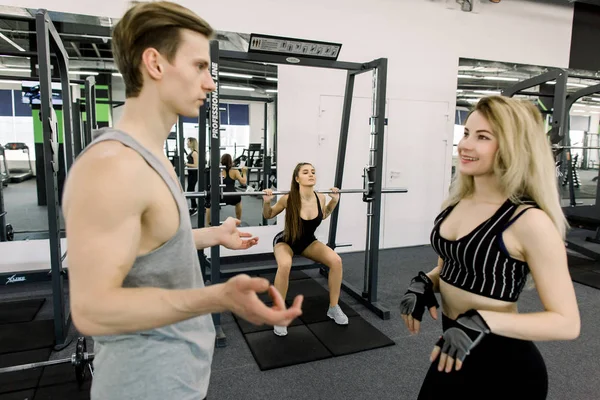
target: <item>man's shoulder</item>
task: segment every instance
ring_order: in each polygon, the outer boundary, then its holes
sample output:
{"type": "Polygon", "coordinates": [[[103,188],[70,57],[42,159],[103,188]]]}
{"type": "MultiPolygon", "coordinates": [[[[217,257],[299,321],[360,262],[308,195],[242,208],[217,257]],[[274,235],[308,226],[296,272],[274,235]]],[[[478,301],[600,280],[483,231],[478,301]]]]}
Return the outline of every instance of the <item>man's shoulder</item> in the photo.
{"type": "Polygon", "coordinates": [[[116,140],[106,140],[101,142],[92,144],[77,160],[73,165],[74,169],[77,168],[85,170],[92,169],[96,172],[114,173],[118,172],[129,173],[138,173],[145,169],[146,166],[143,158],[138,152],[131,148],[116,140]]]}

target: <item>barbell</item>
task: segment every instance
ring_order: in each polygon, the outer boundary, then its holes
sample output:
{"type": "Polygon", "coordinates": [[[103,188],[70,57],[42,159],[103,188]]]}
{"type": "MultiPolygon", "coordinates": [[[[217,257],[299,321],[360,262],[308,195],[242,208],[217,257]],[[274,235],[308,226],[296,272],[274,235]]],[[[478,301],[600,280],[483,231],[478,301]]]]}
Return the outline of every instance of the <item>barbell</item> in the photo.
{"type": "MultiPolygon", "coordinates": [[[[220,195],[225,197],[228,196],[255,196],[266,195],[265,191],[255,191],[251,192],[221,192],[220,195]]],[[[207,191],[202,192],[185,192],[185,198],[201,198],[209,196],[211,194],[207,191]]],[[[362,189],[339,189],[337,193],[342,194],[351,193],[359,193],[365,195],[369,193],[369,191],[362,189]]],[[[385,188],[381,190],[381,193],[407,193],[409,189],[403,188],[385,188]]],[[[289,191],[273,191],[271,195],[275,196],[289,194],[289,191]]],[[[318,193],[331,194],[336,192],[330,190],[316,190],[318,193]]]]}
{"type": "Polygon", "coordinates": [[[92,362],[94,358],[94,353],[88,353],[86,341],[84,337],[79,337],[77,341],[76,352],[72,354],[70,358],[44,361],[0,368],[0,374],[28,370],[49,366],[70,363],[75,367],[75,373],[77,381],[80,385],[84,382],[88,368],[92,377],[93,377],[93,371],[92,362]]]}
{"type": "Polygon", "coordinates": [[[600,147],[596,146],[589,147],[579,146],[552,146],[552,149],[578,149],[587,150],[585,149],[594,150],[600,150],[600,147]]]}

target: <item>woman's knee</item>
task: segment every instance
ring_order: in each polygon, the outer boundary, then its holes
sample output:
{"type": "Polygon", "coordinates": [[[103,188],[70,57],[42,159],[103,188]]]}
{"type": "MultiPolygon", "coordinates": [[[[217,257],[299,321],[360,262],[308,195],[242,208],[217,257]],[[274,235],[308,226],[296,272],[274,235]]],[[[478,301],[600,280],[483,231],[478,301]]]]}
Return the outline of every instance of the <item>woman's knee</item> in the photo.
{"type": "Polygon", "coordinates": [[[290,260],[282,260],[278,262],[278,273],[282,273],[286,275],[289,275],[291,271],[292,265],[292,261],[290,260]]]}
{"type": "Polygon", "coordinates": [[[332,269],[342,269],[342,260],[340,256],[336,253],[335,255],[332,255],[328,261],[328,267],[332,269]]]}

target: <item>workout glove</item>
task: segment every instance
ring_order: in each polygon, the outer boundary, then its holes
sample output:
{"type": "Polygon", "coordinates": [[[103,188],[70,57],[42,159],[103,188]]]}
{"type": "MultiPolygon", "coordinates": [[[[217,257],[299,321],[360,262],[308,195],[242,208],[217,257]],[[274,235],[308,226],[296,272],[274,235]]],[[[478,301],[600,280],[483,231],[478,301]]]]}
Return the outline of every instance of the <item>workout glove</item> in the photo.
{"type": "Polygon", "coordinates": [[[416,320],[421,321],[425,310],[435,306],[437,309],[439,305],[433,291],[433,283],[424,272],[420,271],[418,275],[412,279],[407,291],[401,300],[400,305],[401,314],[406,315],[411,315],[416,320]]]}
{"type": "Polygon", "coordinates": [[[481,341],[487,335],[491,332],[489,327],[485,321],[476,310],[469,310],[466,313],[459,315],[456,321],[457,325],[446,330],[435,345],[441,347],[441,352],[446,354],[450,357],[463,362],[472,349],[476,347],[481,341]]]}

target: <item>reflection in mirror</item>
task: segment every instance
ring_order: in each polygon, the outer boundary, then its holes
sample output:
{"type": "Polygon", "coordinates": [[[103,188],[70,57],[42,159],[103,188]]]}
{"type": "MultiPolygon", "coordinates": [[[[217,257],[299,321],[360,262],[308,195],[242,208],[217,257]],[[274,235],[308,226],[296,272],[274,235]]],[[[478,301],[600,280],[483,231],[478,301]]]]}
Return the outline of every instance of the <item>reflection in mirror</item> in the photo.
{"type": "MultiPolygon", "coordinates": [[[[252,192],[275,187],[277,174],[276,153],[276,113],[277,91],[277,66],[261,63],[242,62],[230,60],[220,60],[219,70],[220,90],[220,163],[223,192],[252,192]],[[265,165],[265,156],[270,157],[271,162],[265,165]]],[[[253,226],[266,225],[268,221],[262,218],[262,196],[239,195],[241,196],[226,196],[221,200],[220,217],[221,222],[230,216],[242,220],[242,226],[253,226]]],[[[210,151],[207,147],[207,168],[210,164],[210,151]]],[[[210,219],[210,211],[207,207],[207,224],[210,219]]],[[[245,40],[249,39],[249,35],[240,35],[245,40]]],[[[240,51],[246,51],[247,43],[243,47],[240,51]]]]}
{"type": "MultiPolygon", "coordinates": [[[[600,89],[596,91],[595,87],[600,84],[600,75],[596,72],[576,70],[567,70],[564,101],[560,102],[555,99],[559,92],[560,80],[554,78],[519,91],[512,96],[533,102],[541,112],[545,122],[549,140],[554,148],[559,188],[563,207],[596,205],[599,168],[600,150],[598,137],[600,116],[600,89]],[[562,137],[554,135],[556,123],[561,126],[562,137]],[[577,99],[568,110],[569,99],[577,99]],[[552,116],[561,116],[556,122],[552,116]],[[560,109],[562,103],[568,104],[560,109]],[[571,165],[566,161],[571,159],[571,165]]],[[[456,173],[458,158],[457,146],[463,135],[465,121],[471,109],[482,96],[507,94],[515,85],[530,79],[555,70],[547,67],[462,58],[459,62],[453,149],[452,176],[456,173]]]]}
{"type": "MultiPolygon", "coordinates": [[[[15,240],[48,238],[48,218],[45,200],[43,148],[36,61],[20,52],[35,51],[36,36],[27,16],[33,17],[29,10],[13,7],[5,7],[0,17],[4,34],[9,33],[10,40],[0,39],[0,147],[0,216],[0,225],[10,224],[15,232],[15,240]]],[[[276,186],[277,136],[277,66],[259,63],[224,61],[220,63],[220,109],[221,131],[220,156],[229,155],[232,160],[224,190],[249,191],[276,186]],[[265,182],[263,163],[265,154],[272,157],[271,170],[265,182]]],[[[118,20],[109,18],[57,12],[52,12],[52,18],[69,58],[69,75],[73,85],[72,93],[74,134],[84,136],[87,130],[85,78],[94,77],[96,128],[114,125],[120,118],[125,97],[125,86],[113,60],[111,45],[111,28],[118,20]]],[[[172,164],[184,189],[190,191],[204,191],[209,187],[200,187],[198,172],[210,166],[210,149],[208,140],[204,149],[199,148],[199,118],[181,118],[173,127],[164,147],[165,154],[172,164]],[[205,165],[198,165],[200,152],[205,155],[205,165]]],[[[229,216],[239,216],[246,227],[266,224],[262,217],[262,196],[243,196],[239,205],[222,205],[219,218],[222,222],[229,216]]],[[[247,51],[249,35],[232,32],[217,31],[215,36],[221,50],[247,51]]],[[[62,99],[60,83],[56,82],[53,87],[54,105],[57,114],[59,133],[59,160],[65,161],[65,149],[62,128],[62,99]]],[[[190,214],[194,215],[205,208],[205,199],[189,200],[190,214]]],[[[65,171],[64,167],[58,171],[59,199],[62,194],[65,171]]],[[[64,221],[60,214],[60,224],[64,236],[64,221]]],[[[193,217],[191,222],[197,227],[197,218],[193,217]]]]}

